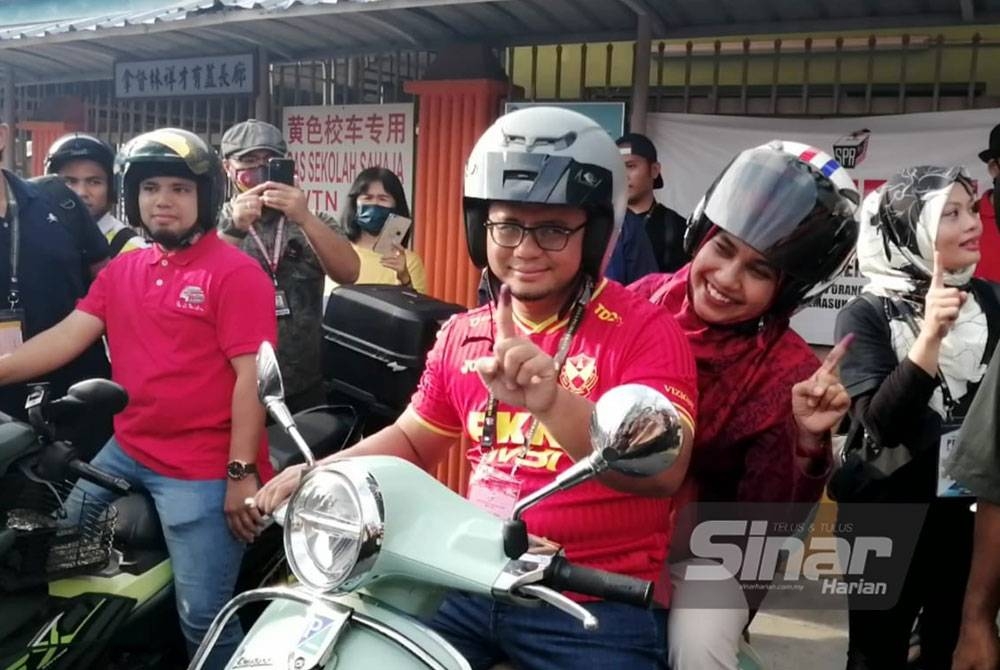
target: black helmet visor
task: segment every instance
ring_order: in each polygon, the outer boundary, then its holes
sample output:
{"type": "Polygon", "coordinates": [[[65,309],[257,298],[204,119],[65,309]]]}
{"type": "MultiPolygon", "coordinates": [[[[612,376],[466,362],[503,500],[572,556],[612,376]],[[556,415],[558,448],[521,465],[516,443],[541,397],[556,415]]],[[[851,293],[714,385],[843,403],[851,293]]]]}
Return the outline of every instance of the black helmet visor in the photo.
{"type": "Polygon", "coordinates": [[[769,151],[750,150],[739,155],[722,175],[706,197],[703,213],[716,225],[760,252],[779,270],[799,279],[810,280],[823,277],[828,273],[829,256],[845,242],[853,243],[837,223],[849,221],[852,214],[845,202],[836,192],[832,182],[792,156],[769,151]]]}
{"type": "Polygon", "coordinates": [[[487,173],[490,177],[485,186],[485,193],[476,195],[482,199],[531,203],[581,206],[594,205],[612,206],[612,173],[603,167],[580,163],[570,158],[542,153],[507,152],[491,152],[486,157],[487,173]]]}

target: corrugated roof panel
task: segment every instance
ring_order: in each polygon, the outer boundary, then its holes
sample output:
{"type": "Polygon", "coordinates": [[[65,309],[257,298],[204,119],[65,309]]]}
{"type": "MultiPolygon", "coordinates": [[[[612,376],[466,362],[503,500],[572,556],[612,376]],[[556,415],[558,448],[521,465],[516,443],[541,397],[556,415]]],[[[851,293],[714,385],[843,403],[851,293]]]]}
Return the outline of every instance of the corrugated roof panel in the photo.
{"type": "Polygon", "coordinates": [[[75,31],[82,32],[131,25],[183,20],[193,13],[214,7],[216,0],[185,0],[155,10],[133,11],[120,11],[56,22],[50,22],[0,29],[0,40],[35,38],[75,31]]]}
{"type": "Polygon", "coordinates": [[[737,35],[752,32],[813,31],[865,27],[897,27],[960,24],[966,22],[986,23],[1000,21],[1000,0],[974,0],[971,20],[967,5],[951,0],[779,0],[176,0],[154,10],[108,11],[85,17],[8,25],[0,28],[0,49],[4,63],[23,70],[20,76],[41,79],[71,77],[74,72],[108,67],[107,50],[91,49],[96,55],[91,63],[80,57],[94,40],[109,40],[121,59],[171,57],[179,50],[170,43],[190,44],[190,53],[216,53],[262,46],[269,49],[275,59],[311,58],[381,50],[434,49],[458,41],[478,41],[500,46],[586,39],[592,41],[627,39],[635,35],[638,11],[647,8],[654,38],[737,35]],[[289,27],[271,31],[275,18],[289,27]],[[58,49],[57,44],[76,44],[76,49],[58,49]],[[157,35],[180,35],[184,37],[157,39],[157,35]]]}

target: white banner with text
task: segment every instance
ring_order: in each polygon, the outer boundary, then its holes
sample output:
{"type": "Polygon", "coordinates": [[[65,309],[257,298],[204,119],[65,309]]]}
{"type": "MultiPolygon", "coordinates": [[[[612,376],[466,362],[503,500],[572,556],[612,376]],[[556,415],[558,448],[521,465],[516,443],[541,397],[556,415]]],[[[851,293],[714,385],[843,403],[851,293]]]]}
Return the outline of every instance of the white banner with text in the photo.
{"type": "MultiPolygon", "coordinates": [[[[866,117],[800,119],[652,113],[647,117],[647,134],[657,147],[665,184],[657,193],[658,200],[685,216],[689,215],[711,183],[734,156],[743,150],[776,139],[792,140],[811,145],[832,155],[846,167],[864,195],[870,192],[903,167],[923,164],[964,166],[978,183],[980,193],[989,188],[989,177],[977,154],[987,147],[989,131],[1000,121],[1000,109],[977,110],[866,117]]],[[[811,344],[832,345],[835,315],[859,291],[865,280],[857,275],[856,264],[822,295],[793,318],[793,326],[811,344]]]]}

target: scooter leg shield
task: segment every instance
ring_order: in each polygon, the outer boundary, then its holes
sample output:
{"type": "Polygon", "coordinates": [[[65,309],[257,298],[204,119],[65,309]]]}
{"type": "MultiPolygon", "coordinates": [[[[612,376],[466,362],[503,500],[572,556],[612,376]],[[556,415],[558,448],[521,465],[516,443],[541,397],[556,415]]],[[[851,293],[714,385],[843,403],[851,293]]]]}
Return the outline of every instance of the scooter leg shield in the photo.
{"type": "Polygon", "coordinates": [[[288,600],[274,600],[247,634],[227,668],[234,670],[247,667],[284,668],[293,657],[302,656],[327,658],[322,670],[360,670],[364,668],[390,668],[400,670],[436,668],[440,670],[468,670],[469,666],[453,648],[419,621],[347,595],[333,603],[332,608],[350,616],[338,634],[328,628],[337,625],[335,621],[311,611],[309,606],[288,600]]]}

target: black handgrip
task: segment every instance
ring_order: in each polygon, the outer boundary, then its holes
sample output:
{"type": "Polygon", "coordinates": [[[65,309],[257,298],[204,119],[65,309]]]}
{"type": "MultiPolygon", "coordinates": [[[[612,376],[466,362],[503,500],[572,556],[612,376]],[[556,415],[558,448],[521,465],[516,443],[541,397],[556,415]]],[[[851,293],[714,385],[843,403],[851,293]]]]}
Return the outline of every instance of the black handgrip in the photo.
{"type": "Polygon", "coordinates": [[[561,557],[555,557],[550,565],[544,585],[556,590],[572,592],[595,597],[605,600],[623,603],[645,608],[651,605],[653,593],[653,582],[590,568],[574,565],[561,557]]]}
{"type": "Polygon", "coordinates": [[[85,462],[78,459],[72,459],[68,464],[68,468],[82,478],[87,480],[99,486],[120,495],[127,495],[131,490],[131,486],[127,480],[113,476],[85,462]]]}

